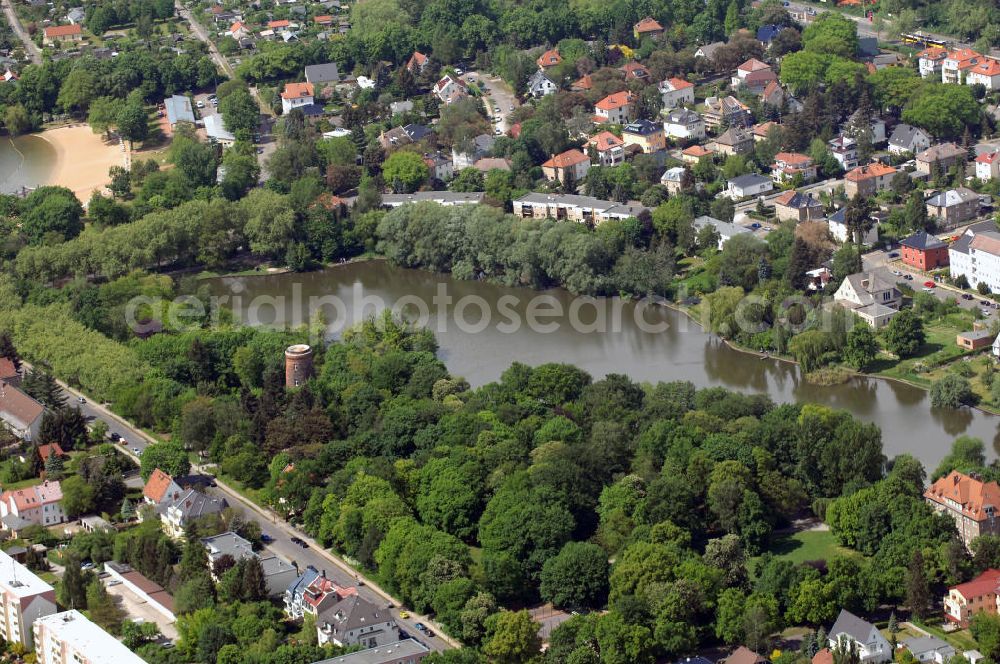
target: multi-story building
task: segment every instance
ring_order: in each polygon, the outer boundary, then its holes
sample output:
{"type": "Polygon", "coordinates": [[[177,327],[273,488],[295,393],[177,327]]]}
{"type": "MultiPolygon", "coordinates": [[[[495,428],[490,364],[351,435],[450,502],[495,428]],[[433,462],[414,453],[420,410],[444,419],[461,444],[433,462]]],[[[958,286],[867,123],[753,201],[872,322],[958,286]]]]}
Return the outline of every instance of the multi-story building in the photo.
{"type": "Polygon", "coordinates": [[[168,536],[177,539],[184,537],[187,525],[200,518],[221,513],[229,505],[224,498],[210,496],[193,489],[188,489],[172,504],[163,513],[161,519],[164,530],[168,536]]]}
{"type": "Polygon", "coordinates": [[[705,123],[702,117],[697,113],[691,110],[683,108],[678,108],[672,110],[664,116],[664,130],[667,137],[683,139],[700,139],[706,137],[705,123]]]}
{"type": "Polygon", "coordinates": [[[888,189],[892,178],[897,171],[894,167],[879,162],[875,162],[870,164],[854,168],[844,176],[844,182],[845,194],[850,198],[859,195],[866,197],[872,196],[878,192],[888,189]]]}
{"type": "Polygon", "coordinates": [[[724,97],[710,97],[706,99],[704,117],[707,128],[714,129],[725,123],[732,127],[749,127],[752,123],[752,117],[749,107],[733,96],[729,95],[724,97]]]}
{"type": "Polygon", "coordinates": [[[633,115],[634,98],[631,92],[621,91],[607,96],[598,101],[595,105],[594,121],[598,123],[605,123],[624,124],[630,121],[633,115]]]}
{"type": "Polygon", "coordinates": [[[775,162],[772,166],[771,177],[778,184],[794,180],[799,175],[804,183],[817,179],[817,168],[810,156],[799,153],[778,152],[775,156],[775,162]]]}
{"type": "MultiPolygon", "coordinates": [[[[842,207],[828,217],[827,218],[828,229],[832,237],[839,243],[844,243],[848,241],[849,230],[846,223],[846,207],[842,207]]],[[[878,241],[878,226],[876,222],[861,238],[861,243],[865,245],[875,245],[878,241]]]]}
{"type": "MultiPolygon", "coordinates": [[[[936,511],[952,518],[955,522],[958,533],[967,548],[973,540],[981,535],[993,535],[1000,534],[1000,486],[994,481],[984,482],[978,477],[953,471],[946,476],[937,480],[924,493],[925,501],[936,511]]],[[[976,236],[977,241],[982,236],[976,236]]]]}
{"type": "Polygon", "coordinates": [[[390,612],[356,595],[351,595],[321,612],[317,617],[316,624],[318,642],[320,646],[330,643],[339,647],[358,645],[367,648],[387,645],[399,641],[399,630],[390,612]]]}
{"type": "Polygon", "coordinates": [[[61,504],[62,496],[60,482],[46,480],[41,484],[22,489],[8,490],[0,494],[0,521],[8,531],[17,532],[30,525],[50,526],[66,522],[66,515],[61,504]]]}
{"type": "Polygon", "coordinates": [[[935,167],[946,173],[951,166],[965,161],[968,155],[966,151],[953,143],[945,142],[931,147],[919,153],[915,157],[917,171],[924,174],[930,175],[935,167]]]}
{"type": "Polygon", "coordinates": [[[391,644],[340,655],[313,664],[418,664],[430,654],[429,648],[411,637],[391,644]]]}
{"type": "Polygon", "coordinates": [[[891,661],[893,657],[893,649],[889,642],[873,624],[864,620],[842,608],[837,619],[828,634],[829,648],[835,651],[844,651],[849,648],[854,651],[862,664],[878,664],[891,661]]]}
{"type": "Polygon", "coordinates": [[[588,146],[593,148],[597,155],[597,164],[604,166],[613,166],[624,162],[624,142],[622,139],[608,131],[603,131],[588,139],[588,146]]]}
{"type": "Polygon", "coordinates": [[[1000,152],[985,152],[977,155],[975,161],[975,169],[977,178],[984,181],[1000,178],[1000,152]]]}
{"type": "Polygon", "coordinates": [[[926,201],[927,215],[936,219],[941,228],[953,228],[964,222],[977,217],[981,206],[979,195],[975,192],[964,187],[957,187],[937,194],[926,201]]]}
{"type": "Polygon", "coordinates": [[[635,217],[644,212],[649,212],[649,208],[636,204],[614,202],[587,196],[568,194],[556,194],[528,193],[512,201],[513,214],[523,218],[568,220],[595,225],[610,219],[620,219],[635,217]]]}
{"type": "Polygon", "coordinates": [[[883,279],[875,273],[856,273],[846,277],[834,295],[835,303],[853,312],[874,329],[879,329],[887,324],[898,311],[902,301],[902,295],[894,284],[883,279]]]}
{"type": "Polygon", "coordinates": [[[234,563],[244,559],[256,558],[260,563],[268,595],[274,597],[282,594],[297,577],[297,572],[294,566],[283,559],[273,555],[260,556],[254,551],[250,542],[233,532],[226,532],[209,538],[202,538],[201,542],[205,546],[209,561],[209,566],[214,579],[218,582],[220,574],[216,569],[216,565],[221,558],[228,557],[234,563]]]}
{"type": "Polygon", "coordinates": [[[543,173],[548,180],[558,181],[564,185],[572,185],[581,181],[586,175],[590,166],[590,159],[578,149],[570,149],[558,155],[554,155],[541,165],[543,173]]]}
{"type": "Polygon", "coordinates": [[[902,262],[919,270],[927,271],[948,265],[948,245],[934,236],[924,231],[920,231],[900,241],[901,251],[902,262]]]}
{"type": "Polygon", "coordinates": [[[622,128],[622,138],[626,148],[633,145],[637,146],[643,154],[650,154],[664,150],[666,146],[664,132],[661,125],[641,118],[626,125],[622,128]]]}
{"type": "Polygon", "coordinates": [[[658,87],[661,97],[664,109],[671,109],[683,104],[693,104],[695,100],[694,93],[694,84],[683,79],[672,77],[661,82],[658,87]]]}
{"type": "Polygon", "coordinates": [[[781,221],[792,220],[796,222],[814,221],[822,219],[824,212],[823,204],[811,194],[804,193],[793,190],[788,190],[774,199],[776,217],[781,221]]]}
{"type": "Polygon", "coordinates": [[[857,142],[852,136],[842,135],[829,141],[828,145],[832,155],[844,170],[848,171],[858,166],[857,142]]]}
{"type": "Polygon", "coordinates": [[[144,660],[130,651],[127,647],[99,626],[86,618],[82,613],[74,609],[65,612],[53,614],[39,619],[34,622],[33,630],[36,647],[35,655],[39,664],[142,664],[144,660]]]}
{"type": "Polygon", "coordinates": [[[739,127],[731,127],[717,137],[715,143],[716,149],[719,154],[726,155],[747,154],[753,151],[755,143],[752,133],[746,129],[739,127]]]}
{"type": "Polygon", "coordinates": [[[917,54],[918,62],[918,68],[921,76],[925,78],[939,76],[942,68],[942,63],[948,56],[948,50],[935,46],[926,49],[917,54]]]}
{"type": "Polygon", "coordinates": [[[57,608],[54,588],[4,552],[0,551],[0,630],[0,636],[9,644],[19,643],[29,650],[34,648],[32,625],[37,619],[56,613],[57,608]]]}
{"type": "Polygon", "coordinates": [[[971,581],[950,587],[947,594],[943,599],[944,618],[949,621],[957,624],[963,628],[967,628],[973,615],[980,613],[997,614],[1000,601],[1000,570],[994,569],[987,569],[971,581]]]}
{"type": "Polygon", "coordinates": [[[960,237],[948,246],[950,277],[954,279],[964,276],[972,287],[977,287],[980,275],[989,274],[1000,269],[1000,233],[996,233],[996,224],[992,220],[971,224],[960,237]],[[984,234],[997,242],[977,243],[976,261],[973,261],[973,252],[971,245],[974,239],[984,234]],[[991,250],[999,255],[993,258],[990,254],[991,250]]]}
{"type": "Polygon", "coordinates": [[[941,61],[941,79],[942,83],[960,84],[965,83],[965,75],[967,71],[983,59],[982,55],[970,49],[958,49],[948,52],[947,56],[941,61]]]}
{"type": "Polygon", "coordinates": [[[306,82],[299,82],[295,83],[288,83],[281,94],[283,115],[294,109],[313,105],[315,92],[313,84],[306,82]]]}
{"type": "Polygon", "coordinates": [[[971,85],[982,84],[987,90],[994,91],[1000,88],[1000,62],[992,58],[988,58],[984,57],[967,69],[965,75],[965,80],[966,84],[971,85]]]}

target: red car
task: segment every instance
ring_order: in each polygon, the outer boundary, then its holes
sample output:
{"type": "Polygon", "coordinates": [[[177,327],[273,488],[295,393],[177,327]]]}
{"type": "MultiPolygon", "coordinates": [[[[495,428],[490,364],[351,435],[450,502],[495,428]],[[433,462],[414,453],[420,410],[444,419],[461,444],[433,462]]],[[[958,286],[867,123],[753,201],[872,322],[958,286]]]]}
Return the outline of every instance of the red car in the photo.
{"type": "Polygon", "coordinates": [[[935,282],[931,281],[927,281],[922,285],[927,288],[933,288],[936,286],[935,282]]]}

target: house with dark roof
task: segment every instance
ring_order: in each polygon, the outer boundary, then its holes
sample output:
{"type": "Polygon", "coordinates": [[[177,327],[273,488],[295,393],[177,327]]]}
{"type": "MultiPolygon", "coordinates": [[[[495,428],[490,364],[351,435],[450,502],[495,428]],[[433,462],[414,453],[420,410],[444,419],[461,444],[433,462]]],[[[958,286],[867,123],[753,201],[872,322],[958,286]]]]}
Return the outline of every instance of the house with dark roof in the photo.
{"type": "Polygon", "coordinates": [[[217,515],[229,506],[225,498],[210,496],[194,489],[188,489],[181,494],[175,502],[168,507],[161,515],[161,521],[167,535],[176,539],[184,538],[186,526],[196,520],[208,516],[217,515]]]}
{"type": "Polygon", "coordinates": [[[320,576],[320,572],[310,564],[288,586],[284,592],[284,610],[287,616],[293,619],[303,618],[303,599],[306,589],[320,576]]]}
{"type": "Polygon", "coordinates": [[[946,664],[957,654],[955,648],[943,640],[933,636],[920,636],[903,640],[901,645],[908,650],[918,662],[930,662],[934,664],[946,664]]]}
{"type": "Polygon", "coordinates": [[[876,272],[852,274],[846,277],[834,295],[835,303],[851,311],[876,330],[882,328],[897,314],[902,301],[902,294],[894,284],[881,278],[876,272]]]}
{"type": "Polygon", "coordinates": [[[622,137],[626,149],[634,145],[641,153],[650,154],[664,150],[666,146],[662,124],[643,119],[639,119],[625,125],[622,129],[622,137]]]}
{"type": "Polygon", "coordinates": [[[797,223],[822,219],[824,214],[823,204],[811,194],[799,192],[794,190],[789,190],[778,196],[774,201],[776,215],[779,220],[793,220],[797,223]]]}
{"type": "Polygon", "coordinates": [[[539,69],[530,77],[526,85],[526,89],[530,95],[536,98],[540,98],[558,91],[558,87],[548,76],[543,69],[539,69]]]}
{"type": "Polygon", "coordinates": [[[967,547],[979,535],[1000,535],[1000,486],[994,481],[984,482],[979,476],[953,471],[946,476],[938,479],[924,493],[925,501],[937,512],[947,515],[955,521],[959,536],[967,547]]]}
{"type": "Polygon", "coordinates": [[[305,66],[305,78],[307,82],[317,86],[321,86],[333,83],[337,83],[341,80],[337,64],[333,62],[305,66]]]}
{"type": "Polygon", "coordinates": [[[948,245],[934,236],[924,231],[920,231],[900,241],[902,262],[920,270],[926,271],[948,266],[948,245]]]}
{"type": "Polygon", "coordinates": [[[940,227],[952,228],[979,215],[981,204],[979,196],[976,192],[964,187],[958,187],[937,194],[926,200],[927,215],[936,219],[940,227]]]}
{"type": "Polygon", "coordinates": [[[977,577],[968,582],[950,587],[947,594],[943,600],[944,615],[947,620],[964,628],[968,627],[973,615],[983,612],[997,615],[1000,601],[1000,570],[994,569],[987,569],[977,577]]]}
{"type": "Polygon", "coordinates": [[[665,135],[673,138],[692,139],[705,138],[705,122],[699,114],[686,108],[675,108],[664,115],[663,123],[665,135]]]}
{"type": "Polygon", "coordinates": [[[926,131],[908,124],[900,123],[895,127],[888,140],[888,152],[899,155],[908,153],[916,154],[930,147],[931,137],[926,131]]]}
{"type": "Polygon", "coordinates": [[[893,650],[888,641],[874,625],[844,609],[842,609],[835,623],[828,632],[829,643],[830,649],[842,651],[847,647],[855,648],[862,664],[878,664],[891,661],[893,656],[893,650]]]}
{"type": "Polygon", "coordinates": [[[698,217],[693,221],[693,226],[698,233],[707,226],[711,226],[715,234],[718,238],[717,248],[721,251],[728,240],[738,235],[751,233],[751,229],[728,222],[723,221],[712,217],[703,215],[698,217]]]}
{"type": "Polygon", "coordinates": [[[746,174],[728,180],[725,195],[734,200],[738,200],[743,198],[765,194],[773,190],[773,181],[768,177],[756,174],[746,174]]]}
{"type": "Polygon", "coordinates": [[[339,647],[358,645],[368,648],[386,645],[399,640],[399,631],[389,610],[371,603],[355,594],[347,597],[319,614],[316,621],[318,643],[321,647],[329,642],[339,647]]]}
{"type": "Polygon", "coordinates": [[[756,33],[756,39],[766,48],[768,48],[773,40],[781,31],[784,27],[774,24],[769,24],[759,27],[756,33]]]}
{"type": "Polygon", "coordinates": [[[12,359],[5,357],[0,357],[0,381],[15,387],[19,387],[21,380],[21,376],[20,372],[12,359]]]}
{"type": "Polygon", "coordinates": [[[732,126],[716,138],[715,143],[717,152],[724,155],[746,154],[753,151],[755,143],[752,133],[744,128],[737,126],[732,126]]]}

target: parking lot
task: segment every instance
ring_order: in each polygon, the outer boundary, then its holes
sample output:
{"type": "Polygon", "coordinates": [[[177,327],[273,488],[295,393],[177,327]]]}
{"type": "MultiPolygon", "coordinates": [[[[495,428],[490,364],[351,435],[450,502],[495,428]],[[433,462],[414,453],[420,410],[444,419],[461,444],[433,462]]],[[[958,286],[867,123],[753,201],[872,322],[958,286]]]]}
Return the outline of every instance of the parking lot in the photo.
{"type": "Polygon", "coordinates": [[[115,597],[120,607],[127,613],[128,618],[136,622],[152,622],[156,624],[164,637],[171,641],[176,641],[178,634],[175,625],[167,620],[162,614],[152,608],[143,600],[122,584],[109,585],[112,581],[109,577],[104,581],[109,594],[115,597]]]}
{"type": "Polygon", "coordinates": [[[475,83],[484,89],[484,102],[495,128],[500,133],[506,133],[510,128],[509,116],[512,111],[517,108],[520,104],[514,92],[501,78],[477,72],[466,72],[460,77],[469,82],[475,83]]]}

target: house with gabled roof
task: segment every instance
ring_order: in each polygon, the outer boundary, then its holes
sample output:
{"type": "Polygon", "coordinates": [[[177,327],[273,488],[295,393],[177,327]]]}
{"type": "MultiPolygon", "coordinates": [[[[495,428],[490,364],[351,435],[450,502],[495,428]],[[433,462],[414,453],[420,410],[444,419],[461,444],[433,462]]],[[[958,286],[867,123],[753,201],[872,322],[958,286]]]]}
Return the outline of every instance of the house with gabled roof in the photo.
{"type": "Polygon", "coordinates": [[[694,90],[695,88],[694,84],[686,80],[675,77],[671,77],[659,83],[658,87],[661,97],[664,109],[671,109],[683,104],[694,104],[695,100],[694,90]]]}
{"type": "Polygon", "coordinates": [[[634,97],[630,91],[622,91],[605,96],[595,104],[595,111],[594,122],[599,123],[608,122],[618,124],[625,124],[632,118],[634,109],[634,97]]]}
{"type": "Polygon", "coordinates": [[[948,52],[946,57],[941,61],[941,82],[948,84],[960,84],[965,83],[965,75],[972,67],[978,64],[983,60],[983,56],[974,50],[965,48],[959,48],[948,52]]]}
{"type": "Polygon", "coordinates": [[[43,43],[50,46],[56,43],[69,41],[74,42],[82,41],[83,37],[83,33],[81,25],[77,24],[69,24],[71,25],[53,26],[44,28],[43,33],[43,43]]]}
{"type": "Polygon", "coordinates": [[[967,85],[982,84],[987,90],[992,91],[1000,89],[1000,62],[992,58],[984,57],[966,70],[965,75],[965,81],[967,85]]]}
{"type": "Polygon", "coordinates": [[[603,131],[588,139],[588,146],[592,147],[597,154],[598,158],[598,164],[604,166],[612,166],[624,162],[624,142],[622,139],[608,131],[603,131]]]}
{"type": "Polygon", "coordinates": [[[626,81],[638,80],[643,81],[648,80],[650,76],[650,71],[645,65],[633,61],[622,65],[619,69],[623,74],[626,81]]]}
{"type": "Polygon", "coordinates": [[[704,58],[711,62],[713,59],[715,52],[726,45],[726,42],[722,41],[718,41],[700,46],[695,51],[694,56],[697,58],[704,58]]]}
{"type": "Polygon", "coordinates": [[[744,646],[739,646],[735,651],[725,658],[720,660],[720,664],[769,664],[767,658],[751,650],[744,646]]]}
{"type": "Polygon", "coordinates": [[[590,166],[590,159],[578,149],[569,149],[558,155],[554,155],[541,166],[546,179],[558,181],[565,185],[582,180],[586,175],[590,166]]]}
{"type": "Polygon", "coordinates": [[[467,84],[462,79],[446,74],[434,86],[433,91],[440,101],[444,103],[449,104],[468,95],[468,91],[467,84]]]}
{"type": "Polygon", "coordinates": [[[646,38],[656,38],[664,34],[665,30],[663,26],[657,21],[651,17],[646,17],[633,25],[633,36],[637,41],[646,38]]]}
{"type": "Polygon", "coordinates": [[[6,381],[0,381],[0,423],[13,434],[24,441],[32,442],[36,440],[39,432],[44,411],[44,406],[24,392],[6,381]]]}
{"type": "Polygon", "coordinates": [[[61,484],[57,481],[44,480],[41,484],[29,487],[4,491],[0,496],[0,521],[5,529],[16,533],[31,525],[40,525],[46,527],[66,522],[66,515],[61,504],[62,497],[61,484]]]}
{"type": "Polygon", "coordinates": [[[976,156],[975,163],[976,177],[982,181],[986,181],[1000,177],[1000,151],[981,152],[976,156]]]}
{"type": "Polygon", "coordinates": [[[771,173],[772,179],[779,184],[794,180],[798,175],[804,183],[815,180],[817,176],[817,167],[810,156],[800,153],[780,152],[775,155],[771,173]]]}
{"type": "Polygon", "coordinates": [[[675,108],[664,115],[663,125],[666,136],[683,139],[700,139],[706,136],[704,119],[697,113],[689,109],[683,108],[675,108]]]}
{"type": "Polygon", "coordinates": [[[314,87],[312,83],[304,82],[298,82],[294,83],[288,83],[281,94],[283,115],[294,109],[313,105],[315,93],[314,87]]]}
{"type": "Polygon", "coordinates": [[[918,70],[922,78],[935,77],[940,75],[942,64],[948,55],[948,51],[942,47],[936,46],[932,46],[921,51],[917,54],[918,64],[918,70]]]}
{"type": "Polygon", "coordinates": [[[406,69],[412,73],[417,74],[423,73],[429,65],[430,61],[429,57],[418,51],[414,51],[406,65],[406,69]]]}
{"type": "Polygon", "coordinates": [[[982,535],[1000,535],[1000,486],[994,481],[984,482],[978,475],[968,475],[954,470],[946,476],[938,479],[924,493],[925,501],[937,512],[947,515],[955,521],[959,536],[968,548],[973,540],[982,535]]]}
{"type": "Polygon", "coordinates": [[[701,158],[712,158],[716,152],[699,144],[696,144],[682,150],[682,161],[693,164],[698,163],[701,158]]]}
{"type": "Polygon", "coordinates": [[[902,640],[901,646],[908,650],[918,662],[928,662],[934,664],[947,664],[957,654],[955,648],[943,640],[933,636],[919,636],[902,640]]]}
{"type": "Polygon", "coordinates": [[[322,646],[329,643],[339,647],[359,645],[365,648],[373,648],[397,642],[399,638],[399,630],[389,610],[371,603],[355,594],[347,597],[318,615],[316,622],[318,644],[322,646]]]}
{"type": "Polygon", "coordinates": [[[893,657],[893,650],[888,641],[874,625],[853,614],[845,609],[842,609],[836,621],[829,631],[828,636],[830,649],[836,651],[843,651],[847,648],[854,648],[863,664],[878,664],[891,661],[893,657]]]}
{"type": "Polygon", "coordinates": [[[924,130],[905,123],[900,123],[895,127],[888,140],[888,150],[890,153],[900,155],[908,153],[916,154],[930,147],[931,140],[931,136],[924,130]]]}
{"type": "Polygon", "coordinates": [[[557,49],[551,49],[545,51],[537,58],[536,62],[539,68],[543,70],[559,65],[562,61],[562,58],[557,49]]]}
{"type": "Polygon", "coordinates": [[[895,285],[883,279],[874,272],[853,274],[846,277],[834,295],[835,303],[853,312],[874,329],[882,328],[897,314],[902,301],[902,294],[895,285]]]}
{"type": "Polygon", "coordinates": [[[763,71],[771,70],[771,66],[755,58],[751,58],[737,66],[738,67],[731,81],[732,87],[739,87],[751,73],[763,71]]]}
{"type": "Polygon", "coordinates": [[[968,627],[974,615],[980,613],[997,614],[1000,601],[1000,570],[994,569],[987,569],[978,576],[970,581],[950,587],[947,594],[943,600],[943,607],[945,619],[964,628],[968,627]]]}
{"type": "Polygon", "coordinates": [[[540,98],[558,91],[558,87],[546,74],[543,69],[539,69],[530,77],[526,84],[526,88],[531,97],[540,98]]]}
{"type": "Polygon", "coordinates": [[[897,171],[894,167],[879,162],[875,162],[870,164],[859,166],[849,171],[844,177],[844,186],[846,195],[850,198],[858,195],[869,197],[880,191],[888,189],[892,178],[897,171]]]}
{"type": "Polygon", "coordinates": [[[900,241],[901,251],[901,258],[904,264],[911,266],[919,270],[927,271],[948,266],[948,245],[934,236],[922,230],[905,238],[900,241]]]}

